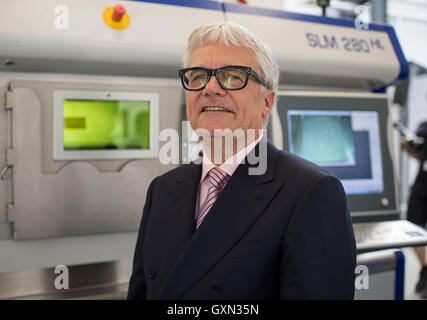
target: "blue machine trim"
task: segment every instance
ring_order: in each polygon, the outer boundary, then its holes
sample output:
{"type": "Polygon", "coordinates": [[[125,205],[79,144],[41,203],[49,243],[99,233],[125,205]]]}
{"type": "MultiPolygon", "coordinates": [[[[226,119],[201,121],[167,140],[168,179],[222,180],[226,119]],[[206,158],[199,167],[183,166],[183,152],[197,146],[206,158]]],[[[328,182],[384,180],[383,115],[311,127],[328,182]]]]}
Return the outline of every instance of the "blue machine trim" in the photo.
{"type": "MultiPolygon", "coordinates": [[[[333,18],[303,14],[287,12],[279,10],[249,6],[245,5],[228,3],[222,3],[224,12],[230,12],[247,14],[272,17],[276,18],[287,19],[331,25],[347,27],[354,29],[354,20],[338,18],[333,18]]],[[[392,44],[400,65],[400,72],[398,78],[395,80],[405,79],[409,73],[409,66],[401,48],[394,30],[392,26],[384,24],[374,23],[370,23],[368,31],[370,30],[375,31],[386,32],[388,35],[392,44]]],[[[392,83],[380,88],[373,90],[376,92],[384,92],[386,87],[392,84],[392,83]]]]}
{"type": "MultiPolygon", "coordinates": [[[[350,19],[345,19],[333,18],[295,13],[272,9],[250,6],[240,4],[226,3],[216,1],[204,0],[194,0],[190,1],[184,0],[127,0],[129,1],[142,2],[189,7],[216,10],[225,12],[231,12],[278,18],[296,20],[331,25],[354,28],[354,21],[350,19]]],[[[369,25],[369,30],[385,32],[388,34],[400,64],[400,72],[398,78],[390,84],[387,84],[380,88],[374,88],[373,92],[385,92],[385,88],[392,84],[398,80],[405,79],[409,73],[409,66],[401,48],[394,30],[391,26],[385,24],[371,23],[369,25]]]]}
{"type": "Polygon", "coordinates": [[[409,65],[405,57],[401,47],[399,44],[394,28],[390,27],[389,26],[387,31],[393,45],[396,54],[399,60],[401,69],[400,74],[398,78],[399,80],[403,80],[407,78],[409,74],[409,65]]]}
{"type": "Polygon", "coordinates": [[[374,89],[371,91],[374,93],[386,93],[386,88],[390,85],[387,85],[380,88],[376,89],[374,89]]]}
{"type": "MultiPolygon", "coordinates": [[[[289,19],[302,21],[319,23],[354,28],[354,21],[350,19],[334,18],[304,14],[288,12],[280,10],[250,6],[238,4],[228,3],[223,3],[224,11],[229,12],[249,14],[261,16],[265,16],[285,19],[289,19]]],[[[387,25],[369,23],[369,30],[382,31],[386,31],[387,25]]]]}
{"type": "Polygon", "coordinates": [[[409,74],[409,65],[405,57],[401,47],[399,44],[395,31],[391,26],[387,26],[386,32],[388,33],[390,39],[394,49],[396,55],[399,61],[400,67],[400,73],[397,79],[391,83],[387,84],[380,88],[373,90],[373,92],[378,93],[384,93],[386,92],[386,88],[391,85],[395,82],[399,80],[403,80],[407,78],[409,74]]]}
{"type": "Polygon", "coordinates": [[[190,1],[186,0],[128,0],[126,1],[142,2],[146,2],[159,4],[172,5],[198,8],[215,10],[222,11],[223,9],[220,2],[207,0],[194,0],[190,1]]]}
{"type": "Polygon", "coordinates": [[[404,284],[405,262],[405,258],[402,251],[397,249],[394,253],[396,260],[396,267],[395,288],[395,300],[403,300],[404,298],[404,284]]]}

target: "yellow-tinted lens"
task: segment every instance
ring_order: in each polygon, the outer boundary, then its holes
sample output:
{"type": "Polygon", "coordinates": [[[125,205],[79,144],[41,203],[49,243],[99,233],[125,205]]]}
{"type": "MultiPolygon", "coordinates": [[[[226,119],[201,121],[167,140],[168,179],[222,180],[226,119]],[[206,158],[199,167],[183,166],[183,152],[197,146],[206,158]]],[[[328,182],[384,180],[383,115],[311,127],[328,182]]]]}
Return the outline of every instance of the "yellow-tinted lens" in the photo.
{"type": "Polygon", "coordinates": [[[198,89],[202,87],[206,84],[208,76],[207,72],[205,70],[201,69],[197,69],[193,70],[190,70],[186,72],[184,76],[185,82],[188,88],[191,89],[198,89]]]}
{"type": "Polygon", "coordinates": [[[222,85],[226,88],[231,89],[239,89],[243,87],[246,81],[247,76],[245,71],[241,69],[233,68],[228,68],[221,70],[218,74],[218,75],[222,85]]]}

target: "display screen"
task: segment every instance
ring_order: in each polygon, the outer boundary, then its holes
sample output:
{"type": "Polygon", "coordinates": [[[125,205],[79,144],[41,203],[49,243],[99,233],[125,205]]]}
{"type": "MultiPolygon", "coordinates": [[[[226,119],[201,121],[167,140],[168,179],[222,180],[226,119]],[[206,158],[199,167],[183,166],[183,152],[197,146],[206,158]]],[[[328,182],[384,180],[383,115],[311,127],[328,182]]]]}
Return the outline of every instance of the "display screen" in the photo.
{"type": "Polygon", "coordinates": [[[63,144],[64,150],[77,150],[146,149],[150,148],[150,101],[119,101],[63,99],[63,144]]]}
{"type": "Polygon", "coordinates": [[[290,109],[287,114],[289,143],[290,151],[329,170],[333,174],[340,179],[347,194],[380,193],[384,191],[382,162],[380,140],[378,115],[377,111],[350,111],[328,110],[294,110],[290,109]]]}

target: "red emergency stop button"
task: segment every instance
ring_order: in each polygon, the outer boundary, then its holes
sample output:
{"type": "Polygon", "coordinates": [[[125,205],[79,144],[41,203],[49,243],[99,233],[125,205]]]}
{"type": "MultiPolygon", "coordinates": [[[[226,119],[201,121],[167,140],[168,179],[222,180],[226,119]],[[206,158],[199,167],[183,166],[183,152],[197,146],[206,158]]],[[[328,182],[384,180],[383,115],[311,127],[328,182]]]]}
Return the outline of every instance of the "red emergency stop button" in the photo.
{"type": "Polygon", "coordinates": [[[122,5],[118,4],[113,7],[109,7],[104,10],[103,13],[103,19],[105,23],[105,24],[114,29],[119,30],[123,30],[129,27],[130,23],[130,18],[128,14],[126,12],[126,8],[122,5]]]}
{"type": "Polygon", "coordinates": [[[123,16],[126,12],[125,6],[118,4],[116,5],[115,5],[113,10],[112,19],[118,22],[119,20],[120,22],[123,16]]]}

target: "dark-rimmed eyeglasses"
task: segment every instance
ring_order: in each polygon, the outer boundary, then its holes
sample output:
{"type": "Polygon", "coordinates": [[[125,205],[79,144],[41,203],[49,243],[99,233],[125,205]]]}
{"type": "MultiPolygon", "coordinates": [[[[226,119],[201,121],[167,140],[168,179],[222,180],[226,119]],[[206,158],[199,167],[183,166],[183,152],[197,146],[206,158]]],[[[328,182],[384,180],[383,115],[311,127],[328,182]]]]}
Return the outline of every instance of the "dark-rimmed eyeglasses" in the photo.
{"type": "Polygon", "coordinates": [[[239,90],[244,88],[247,84],[250,76],[252,76],[264,86],[267,88],[267,82],[255,71],[252,68],[244,66],[226,66],[216,69],[212,69],[201,67],[195,67],[180,69],[179,74],[184,89],[192,91],[204,90],[212,75],[216,77],[218,84],[225,90],[239,90]]]}

